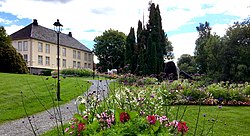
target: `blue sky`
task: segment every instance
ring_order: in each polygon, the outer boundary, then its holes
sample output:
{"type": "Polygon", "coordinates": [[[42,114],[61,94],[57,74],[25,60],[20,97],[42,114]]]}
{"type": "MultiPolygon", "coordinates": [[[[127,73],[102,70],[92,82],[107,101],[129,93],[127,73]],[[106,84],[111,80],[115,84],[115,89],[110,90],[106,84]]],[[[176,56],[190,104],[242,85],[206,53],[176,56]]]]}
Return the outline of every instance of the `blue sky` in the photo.
{"type": "MultiPolygon", "coordinates": [[[[137,24],[138,20],[143,20],[143,13],[145,24],[148,20],[148,4],[149,0],[87,0],[20,0],[16,1],[10,0],[0,0],[0,26],[4,26],[8,34],[11,34],[31,23],[32,23],[33,19],[38,19],[38,24],[48,28],[53,29],[53,24],[58,18],[63,25],[63,33],[72,32],[73,36],[92,50],[94,44],[93,39],[97,36],[101,35],[104,31],[111,28],[128,34],[129,30],[131,26],[137,28],[137,24]]],[[[212,31],[221,36],[225,35],[225,30],[236,21],[240,21],[248,17],[250,12],[250,1],[248,0],[233,1],[223,0],[152,0],[153,3],[159,4],[161,13],[163,27],[174,47],[175,61],[179,58],[181,54],[191,54],[192,56],[195,46],[195,41],[198,35],[195,28],[201,23],[208,21],[212,27],[212,31]]]]}

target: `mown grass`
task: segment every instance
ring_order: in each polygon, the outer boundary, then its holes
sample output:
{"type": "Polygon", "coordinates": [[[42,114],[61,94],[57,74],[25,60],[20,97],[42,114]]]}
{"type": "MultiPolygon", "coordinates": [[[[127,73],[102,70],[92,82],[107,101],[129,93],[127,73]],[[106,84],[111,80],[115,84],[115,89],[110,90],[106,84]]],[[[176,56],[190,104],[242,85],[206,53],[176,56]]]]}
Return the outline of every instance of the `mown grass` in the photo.
{"type": "MultiPolygon", "coordinates": [[[[44,111],[46,107],[48,109],[52,107],[53,105],[52,99],[56,101],[56,89],[57,79],[51,77],[23,74],[18,74],[0,73],[0,116],[0,124],[8,121],[20,118],[25,116],[24,107],[23,109],[21,91],[23,95],[24,105],[29,115],[42,111],[44,111]],[[49,95],[52,94],[52,98],[51,95],[49,95]]],[[[92,84],[86,81],[93,78],[84,78],[68,77],[66,78],[61,78],[61,99],[63,100],[58,103],[63,104],[71,100],[84,93],[90,86],[92,84]]]]}
{"type": "MultiPolygon", "coordinates": [[[[187,106],[187,108],[183,118],[183,120],[187,122],[187,125],[189,128],[187,135],[199,135],[204,135],[225,136],[249,136],[249,132],[250,128],[249,124],[250,122],[250,107],[248,106],[223,106],[221,109],[216,106],[201,106],[200,109],[200,114],[199,111],[199,106],[187,106]],[[196,133],[195,134],[196,122],[198,118],[198,112],[199,114],[199,122],[198,124],[196,133]],[[214,123],[214,127],[212,127],[213,125],[212,124],[214,123]],[[211,129],[211,131],[207,130],[211,129]]],[[[179,114],[177,119],[180,119],[186,106],[180,106],[179,114]]],[[[178,106],[175,106],[171,114],[175,116],[178,110],[178,106]]]]}

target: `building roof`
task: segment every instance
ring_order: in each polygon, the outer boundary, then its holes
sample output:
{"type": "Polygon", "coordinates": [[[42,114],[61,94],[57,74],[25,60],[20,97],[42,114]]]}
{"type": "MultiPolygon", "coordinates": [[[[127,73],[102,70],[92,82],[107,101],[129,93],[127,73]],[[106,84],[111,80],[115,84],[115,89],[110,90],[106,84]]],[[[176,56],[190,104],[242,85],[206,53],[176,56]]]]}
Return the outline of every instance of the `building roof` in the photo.
{"type": "MultiPolygon", "coordinates": [[[[36,19],[34,19],[34,22],[30,24],[16,32],[10,35],[11,39],[14,40],[29,39],[29,38],[43,41],[55,44],[57,44],[57,33],[53,30],[49,29],[39,25],[38,24],[36,19]]],[[[68,34],[60,33],[59,36],[59,44],[64,46],[81,50],[89,52],[91,52],[91,50],[74,38],[72,36],[71,32],[68,34]]]]}

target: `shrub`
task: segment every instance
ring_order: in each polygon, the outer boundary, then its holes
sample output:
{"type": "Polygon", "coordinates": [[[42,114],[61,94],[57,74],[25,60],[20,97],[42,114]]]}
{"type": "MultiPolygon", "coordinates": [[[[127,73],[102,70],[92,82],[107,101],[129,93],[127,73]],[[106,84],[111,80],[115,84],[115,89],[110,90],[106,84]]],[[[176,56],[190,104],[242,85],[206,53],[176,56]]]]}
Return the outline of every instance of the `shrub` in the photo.
{"type": "Polygon", "coordinates": [[[52,74],[51,75],[52,70],[48,69],[44,70],[43,69],[42,74],[45,76],[51,76],[52,74]]]}
{"type": "Polygon", "coordinates": [[[227,88],[225,88],[220,84],[214,84],[216,83],[209,85],[207,88],[207,92],[211,94],[214,98],[219,99],[219,98],[222,99],[227,100],[229,99],[227,95],[227,90],[228,92],[227,88]]]}
{"type": "Polygon", "coordinates": [[[28,69],[26,64],[21,54],[17,52],[15,48],[11,45],[11,41],[9,37],[6,33],[4,28],[2,27],[0,27],[0,71],[3,72],[14,73],[18,73],[22,74],[24,73],[28,73],[28,69]]]}
{"type": "Polygon", "coordinates": [[[61,74],[69,76],[73,76],[72,75],[81,77],[86,76],[92,76],[93,74],[93,70],[89,69],[75,69],[72,68],[68,69],[63,69],[61,72],[61,74]]]}

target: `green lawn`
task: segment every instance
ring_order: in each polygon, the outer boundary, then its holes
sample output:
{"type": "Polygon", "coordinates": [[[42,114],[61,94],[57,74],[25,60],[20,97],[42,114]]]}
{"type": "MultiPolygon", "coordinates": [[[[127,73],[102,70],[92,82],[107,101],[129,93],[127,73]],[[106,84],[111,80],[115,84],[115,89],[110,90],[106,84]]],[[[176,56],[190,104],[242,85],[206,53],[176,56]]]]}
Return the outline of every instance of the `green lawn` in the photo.
{"type": "MultiPolygon", "coordinates": [[[[207,135],[208,129],[212,126],[213,119],[217,120],[214,125],[214,131],[213,135],[218,136],[249,136],[250,125],[250,107],[248,106],[224,106],[220,109],[216,106],[201,106],[198,129],[197,130],[196,135],[200,135],[203,127],[203,123],[205,124],[204,127],[204,131],[203,135],[207,135]]],[[[189,130],[188,135],[192,135],[194,134],[195,126],[197,119],[198,112],[199,106],[188,106],[184,116],[183,118],[187,123],[189,130]]],[[[179,119],[182,114],[185,107],[186,106],[181,106],[178,119],[179,119]]],[[[173,110],[173,115],[176,115],[177,107],[173,110]]],[[[212,131],[208,134],[208,135],[212,135],[212,131]]]]}
{"type": "MultiPolygon", "coordinates": [[[[52,99],[49,92],[53,95],[53,99],[56,99],[56,83],[57,79],[55,79],[50,76],[49,77],[33,75],[23,74],[18,74],[0,73],[0,116],[0,124],[4,122],[20,118],[25,116],[24,109],[22,105],[22,101],[21,92],[23,93],[23,98],[25,107],[27,110],[28,114],[33,114],[42,111],[44,111],[46,107],[48,109],[52,107],[52,99]],[[37,98],[40,98],[40,103],[39,101],[37,98]],[[44,106],[43,108],[42,103],[44,106]]],[[[66,103],[73,99],[82,94],[89,88],[91,84],[86,81],[92,78],[85,78],[67,77],[66,79],[62,78],[60,84],[61,82],[61,99],[60,104],[66,103]]]]}

